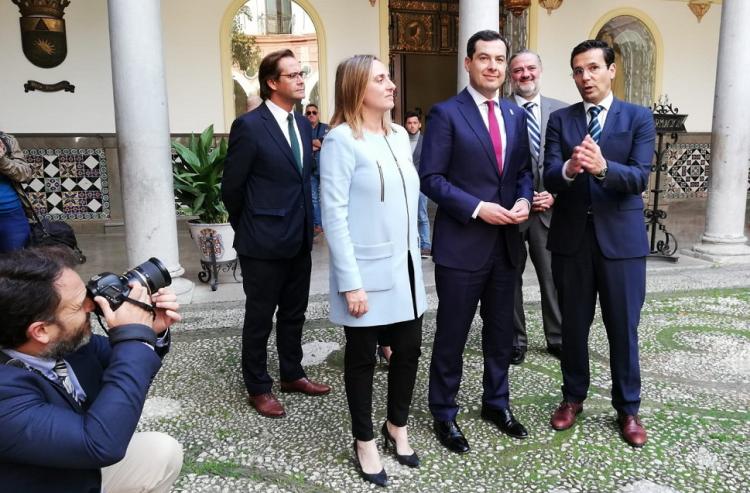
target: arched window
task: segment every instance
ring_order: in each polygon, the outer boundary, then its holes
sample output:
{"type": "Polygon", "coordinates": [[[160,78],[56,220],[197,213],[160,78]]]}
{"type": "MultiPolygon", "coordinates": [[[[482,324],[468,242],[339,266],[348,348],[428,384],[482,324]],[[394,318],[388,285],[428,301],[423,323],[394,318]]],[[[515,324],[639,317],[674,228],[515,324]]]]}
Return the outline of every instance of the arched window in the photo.
{"type": "Polygon", "coordinates": [[[596,39],[604,41],[614,48],[615,52],[616,75],[613,85],[613,91],[615,96],[626,101],[650,107],[655,100],[656,57],[656,45],[653,34],[643,22],[634,16],[626,15],[620,15],[609,20],[598,32],[596,39]]]}
{"type": "Polygon", "coordinates": [[[277,50],[289,48],[294,52],[302,67],[308,74],[306,82],[306,96],[302,103],[302,107],[310,102],[320,106],[318,85],[320,66],[318,37],[314,23],[306,11],[294,0],[248,0],[242,4],[234,15],[231,28],[232,74],[235,118],[248,110],[245,102],[251,103],[259,95],[258,70],[261,59],[267,54],[277,50]]]}

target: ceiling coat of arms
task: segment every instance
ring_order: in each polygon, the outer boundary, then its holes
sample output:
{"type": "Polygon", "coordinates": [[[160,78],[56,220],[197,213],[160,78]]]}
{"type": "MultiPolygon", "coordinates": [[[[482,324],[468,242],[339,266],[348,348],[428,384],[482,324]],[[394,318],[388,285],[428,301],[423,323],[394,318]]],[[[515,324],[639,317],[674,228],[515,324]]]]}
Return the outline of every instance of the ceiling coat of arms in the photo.
{"type": "Polygon", "coordinates": [[[65,22],[62,18],[64,14],[64,9],[70,4],[70,0],[10,0],[19,7],[21,15],[20,22],[23,52],[29,61],[35,65],[44,68],[51,68],[60,65],[66,57],[67,53],[65,22]]]}

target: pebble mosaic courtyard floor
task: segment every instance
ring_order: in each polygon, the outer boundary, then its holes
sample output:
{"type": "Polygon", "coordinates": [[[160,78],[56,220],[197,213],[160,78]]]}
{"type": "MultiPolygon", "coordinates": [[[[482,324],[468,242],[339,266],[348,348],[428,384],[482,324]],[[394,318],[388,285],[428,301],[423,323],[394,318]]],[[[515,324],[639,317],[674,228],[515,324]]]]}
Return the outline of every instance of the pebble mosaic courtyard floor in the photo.
{"type": "MultiPolygon", "coordinates": [[[[545,352],[538,302],[526,304],[530,349],[524,364],[510,372],[512,409],[529,430],[531,438],[519,442],[504,435],[479,417],[482,367],[479,317],[475,319],[466,352],[458,420],[473,449],[461,457],[441,448],[433,434],[426,401],[429,363],[435,327],[434,310],[427,312],[424,325],[423,348],[409,428],[412,445],[422,458],[422,467],[415,470],[401,466],[379,446],[390,479],[389,492],[517,492],[522,493],[611,492],[647,493],[750,492],[750,290],[743,288],[649,294],[643,311],[640,333],[643,398],[641,413],[650,441],[643,449],[632,449],[619,438],[609,398],[608,348],[603,325],[598,315],[590,335],[592,387],[582,415],[573,429],[557,433],[549,427],[550,414],[560,400],[560,363],[545,352]]],[[[304,334],[306,368],[310,377],[334,385],[332,394],[317,398],[277,392],[287,411],[287,418],[273,420],[261,417],[248,405],[239,369],[243,306],[240,302],[185,307],[185,321],[174,333],[173,348],[153,386],[140,428],[168,432],[185,446],[185,463],[174,492],[359,492],[377,489],[359,478],[353,465],[350,428],[343,383],[343,331],[325,320],[325,301],[317,296],[311,302],[304,334]]],[[[374,421],[377,431],[385,416],[386,369],[379,367],[375,374],[374,421]]],[[[268,355],[272,377],[278,373],[275,350],[268,355]]],[[[750,285],[747,279],[734,285],[750,285]]]]}

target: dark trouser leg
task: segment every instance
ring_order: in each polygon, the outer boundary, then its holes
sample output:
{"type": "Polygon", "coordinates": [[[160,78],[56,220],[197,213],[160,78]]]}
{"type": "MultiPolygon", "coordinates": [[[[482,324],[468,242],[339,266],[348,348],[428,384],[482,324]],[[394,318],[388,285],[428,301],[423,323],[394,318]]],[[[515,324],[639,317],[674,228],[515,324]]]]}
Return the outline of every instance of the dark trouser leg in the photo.
{"type": "Polygon", "coordinates": [[[287,261],[288,268],[285,273],[278,304],[276,331],[277,348],[279,357],[280,375],[280,381],[290,382],[306,376],[301,364],[303,354],[301,346],[302,329],[304,324],[309,295],[311,268],[311,257],[310,252],[305,250],[292,259],[287,261]]]}
{"type": "Polygon", "coordinates": [[[372,419],[372,399],[373,377],[375,362],[375,350],[378,333],[382,327],[344,327],[346,339],[344,359],[344,373],[345,389],[352,422],[352,432],[355,439],[362,441],[368,441],[374,438],[372,419]]]}
{"type": "Polygon", "coordinates": [[[394,324],[385,330],[389,335],[393,350],[389,367],[388,382],[388,392],[387,419],[394,425],[399,427],[407,425],[408,416],[418,367],[419,358],[421,354],[422,328],[422,316],[417,319],[394,324]]]}
{"type": "Polygon", "coordinates": [[[600,254],[596,257],[597,279],[600,287],[599,294],[603,320],[609,341],[610,365],[612,376],[612,404],[617,411],[624,414],[637,414],[640,403],[640,392],[641,386],[637,329],[639,324],[641,310],[645,297],[646,261],[643,257],[639,258],[612,260],[603,258],[600,254]]]}
{"type": "Polygon", "coordinates": [[[529,224],[528,234],[529,254],[535,269],[540,289],[543,325],[547,345],[554,345],[561,344],[562,334],[562,318],[558,302],[557,292],[553,280],[551,264],[551,252],[546,248],[548,233],[548,229],[538,217],[529,224]]]}
{"type": "Polygon", "coordinates": [[[243,275],[243,286],[246,298],[245,311],[242,339],[242,367],[243,379],[249,394],[254,395],[271,392],[272,380],[267,371],[267,344],[273,323],[273,316],[282,287],[282,280],[285,269],[284,260],[270,260],[256,259],[240,255],[239,259],[243,275]]]}
{"type": "Polygon", "coordinates": [[[559,303],[562,315],[562,337],[563,351],[561,362],[563,381],[562,391],[564,400],[572,402],[581,402],[586,398],[590,380],[590,374],[588,344],[589,331],[594,317],[596,298],[596,288],[591,243],[596,241],[593,235],[593,225],[588,223],[580,249],[571,256],[552,255],[552,268],[553,276],[558,293],[559,303]]]}
{"type": "Polygon", "coordinates": [[[504,255],[500,255],[494,258],[490,275],[485,285],[481,298],[480,314],[483,322],[482,333],[482,347],[484,362],[483,385],[483,394],[482,398],[483,406],[495,409],[507,408],[509,404],[508,370],[512,353],[513,331],[513,314],[515,287],[517,279],[517,271],[506,259],[504,255]]]}
{"type": "Polygon", "coordinates": [[[528,346],[525,314],[524,312],[522,288],[523,284],[522,278],[527,259],[526,242],[527,232],[522,232],[519,234],[520,238],[519,260],[517,266],[517,274],[518,276],[515,288],[514,308],[513,319],[514,336],[513,341],[513,347],[520,347],[525,348],[528,346]]]}
{"type": "Polygon", "coordinates": [[[430,411],[437,420],[444,421],[454,420],[458,410],[455,398],[458,392],[462,376],[463,360],[463,353],[471,323],[476,312],[477,305],[490,269],[487,267],[475,272],[466,271],[435,265],[436,288],[439,300],[437,312],[437,325],[430,368],[430,376],[428,398],[430,411]]]}

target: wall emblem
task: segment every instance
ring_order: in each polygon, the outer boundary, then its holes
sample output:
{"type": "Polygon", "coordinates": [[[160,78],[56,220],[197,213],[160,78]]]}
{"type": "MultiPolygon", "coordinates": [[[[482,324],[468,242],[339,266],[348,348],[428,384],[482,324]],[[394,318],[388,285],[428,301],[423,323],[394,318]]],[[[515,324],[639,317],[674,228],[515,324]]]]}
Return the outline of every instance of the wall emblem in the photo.
{"type": "Polygon", "coordinates": [[[66,57],[67,53],[65,22],[62,18],[64,14],[64,9],[70,4],[70,0],[10,0],[19,7],[21,15],[20,22],[23,52],[29,61],[35,65],[44,68],[51,68],[60,65],[66,57]]]}

